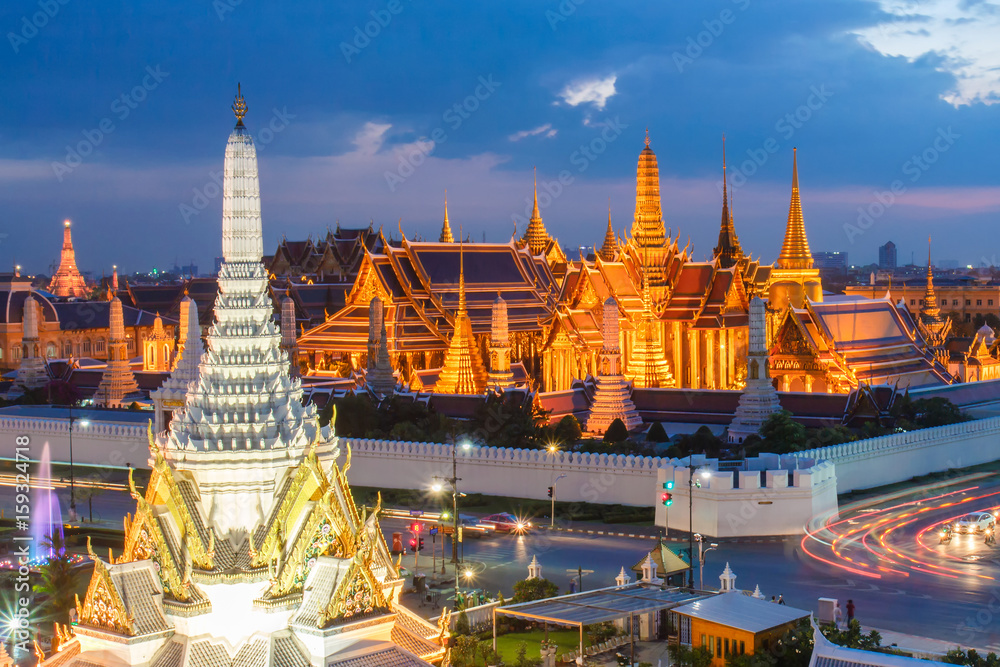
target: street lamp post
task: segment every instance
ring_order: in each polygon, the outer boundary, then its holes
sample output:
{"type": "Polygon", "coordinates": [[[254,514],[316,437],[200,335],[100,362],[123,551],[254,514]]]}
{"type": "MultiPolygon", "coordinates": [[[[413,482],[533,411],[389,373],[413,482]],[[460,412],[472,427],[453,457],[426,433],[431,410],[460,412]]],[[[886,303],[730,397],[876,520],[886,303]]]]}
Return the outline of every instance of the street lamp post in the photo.
{"type": "Polygon", "coordinates": [[[556,497],[556,490],[558,481],[566,477],[566,474],[560,474],[554,481],[552,485],[551,511],[550,518],[550,528],[554,528],[555,507],[556,497]]]}
{"type": "Polygon", "coordinates": [[[689,518],[689,571],[688,584],[689,588],[693,588],[693,545],[695,538],[695,534],[693,530],[693,492],[695,488],[701,488],[701,482],[695,479],[695,467],[693,463],[692,455],[689,454],[689,518]]]}
{"type": "Polygon", "coordinates": [[[695,534],[694,539],[698,542],[699,548],[699,590],[704,590],[703,573],[705,562],[705,555],[709,552],[718,548],[718,543],[711,543],[707,549],[704,549],[704,537],[700,534],[695,534]]]}
{"type": "Polygon", "coordinates": [[[74,422],[79,421],[81,426],[85,426],[89,424],[89,420],[85,418],[75,417],[73,414],[73,405],[69,404],[69,441],[70,475],[70,519],[75,522],[78,518],[75,500],[75,473],[74,460],[73,437],[73,428],[74,422]]]}

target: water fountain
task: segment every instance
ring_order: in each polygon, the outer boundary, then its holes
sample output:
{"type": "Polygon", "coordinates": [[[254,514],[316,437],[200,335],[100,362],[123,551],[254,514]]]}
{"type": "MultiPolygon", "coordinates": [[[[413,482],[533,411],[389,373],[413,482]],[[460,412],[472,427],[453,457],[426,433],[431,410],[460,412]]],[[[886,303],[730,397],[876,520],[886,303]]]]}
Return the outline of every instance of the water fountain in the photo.
{"type": "Polygon", "coordinates": [[[33,482],[30,528],[31,538],[31,554],[33,562],[41,562],[56,554],[48,542],[55,541],[62,544],[63,533],[62,512],[58,497],[53,487],[49,444],[45,443],[33,482]]]}

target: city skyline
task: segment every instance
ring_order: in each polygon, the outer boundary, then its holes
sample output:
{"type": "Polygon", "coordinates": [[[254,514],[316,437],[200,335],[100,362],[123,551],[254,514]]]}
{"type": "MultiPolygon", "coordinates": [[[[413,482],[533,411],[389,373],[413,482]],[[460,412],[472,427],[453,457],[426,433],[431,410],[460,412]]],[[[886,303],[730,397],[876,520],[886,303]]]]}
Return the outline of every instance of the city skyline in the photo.
{"type": "MultiPolygon", "coordinates": [[[[447,188],[450,215],[474,240],[505,241],[530,207],[532,167],[537,166],[545,227],[566,247],[599,244],[606,224],[608,196],[616,230],[629,228],[634,208],[634,162],[647,126],[661,165],[665,223],[685,241],[690,236],[696,260],[711,256],[721,207],[722,135],[726,133],[736,228],[748,251],[770,263],[777,255],[788,206],[792,148],[798,146],[805,220],[814,249],[847,251],[858,265],[877,261],[877,246],[895,238],[905,259],[907,242],[950,227],[984,233],[1000,205],[1000,190],[989,180],[988,153],[979,139],[997,127],[996,82],[981,31],[997,20],[977,4],[962,8],[963,19],[923,40],[899,32],[908,20],[940,28],[956,10],[944,2],[923,3],[911,15],[868,1],[817,4],[724,2],[670,10],[633,5],[610,9],[566,0],[563,4],[418,9],[399,1],[362,8],[258,8],[230,2],[120,13],[114,8],[61,5],[36,26],[38,3],[20,3],[7,13],[4,91],[12,102],[0,114],[0,189],[7,203],[0,261],[43,273],[56,257],[61,220],[72,218],[81,267],[98,275],[115,264],[129,272],[192,262],[208,268],[217,254],[221,201],[217,189],[220,113],[241,81],[250,109],[246,121],[260,148],[265,249],[273,249],[283,235],[291,239],[322,235],[328,226],[363,227],[371,220],[396,237],[399,217],[405,233],[435,239],[447,188]],[[498,34],[518,34],[517,48],[472,28],[489,22],[498,34]],[[148,226],[162,239],[153,246],[140,230],[148,226]],[[553,198],[562,171],[571,181],[553,198]],[[171,46],[186,41],[183,59],[171,46]]],[[[992,247],[968,247],[965,234],[936,234],[935,255],[965,264],[996,263],[992,247]]]]}

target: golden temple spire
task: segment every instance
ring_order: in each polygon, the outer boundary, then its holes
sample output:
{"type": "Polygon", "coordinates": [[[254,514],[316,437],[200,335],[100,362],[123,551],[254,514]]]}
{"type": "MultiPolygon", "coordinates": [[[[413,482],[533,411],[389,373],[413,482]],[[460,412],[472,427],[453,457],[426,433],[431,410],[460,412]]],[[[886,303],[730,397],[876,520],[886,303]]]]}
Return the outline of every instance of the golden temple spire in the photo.
{"type": "Polygon", "coordinates": [[[466,299],[465,288],[464,265],[464,239],[462,227],[460,225],[460,265],[459,288],[459,297],[458,316],[462,317],[466,316],[466,299]]]}
{"type": "Polygon", "coordinates": [[[244,98],[241,93],[241,84],[238,82],[238,92],[232,107],[232,109],[237,119],[237,127],[244,126],[243,121],[248,109],[244,98]]]}
{"type": "Polygon", "coordinates": [[[464,270],[464,234],[460,226],[460,252],[459,303],[454,322],[454,332],[445,355],[444,362],[434,389],[438,393],[461,394],[480,394],[486,389],[488,375],[478,345],[473,334],[471,321],[467,313],[464,270]]]}
{"type": "Polygon", "coordinates": [[[640,154],[637,165],[636,194],[635,215],[632,228],[632,236],[640,247],[661,248],[665,242],[665,231],[661,207],[658,166],[656,155],[651,149],[647,130],[645,145],[640,154]]]}
{"type": "Polygon", "coordinates": [[[447,190],[445,190],[444,209],[444,217],[443,224],[439,239],[439,242],[444,243],[454,243],[454,239],[450,224],[448,213],[447,190]]]}
{"type": "Polygon", "coordinates": [[[797,168],[797,149],[793,149],[793,168],[792,191],[784,241],[777,263],[778,269],[813,269],[813,262],[805,230],[804,220],[801,205],[797,168]]]}
{"type": "Polygon", "coordinates": [[[720,268],[730,268],[743,259],[743,252],[734,228],[733,216],[729,206],[727,187],[727,168],[725,148],[725,134],[722,138],[723,146],[723,202],[721,224],[717,245],[714,250],[714,257],[718,259],[720,268]]]}
{"type": "Polygon", "coordinates": [[[602,247],[598,253],[602,260],[607,261],[613,261],[618,252],[618,245],[612,225],[611,216],[611,205],[609,196],[608,205],[608,223],[602,247]]]}
{"type": "Polygon", "coordinates": [[[537,168],[535,168],[534,187],[534,201],[532,215],[522,240],[528,247],[531,253],[534,255],[544,252],[549,240],[549,236],[544,226],[538,205],[537,182],[537,168]]]}
{"type": "Polygon", "coordinates": [[[940,309],[937,302],[933,281],[933,275],[931,259],[931,238],[929,235],[928,240],[928,254],[925,295],[920,313],[922,318],[925,322],[934,321],[940,319],[940,309]]]}

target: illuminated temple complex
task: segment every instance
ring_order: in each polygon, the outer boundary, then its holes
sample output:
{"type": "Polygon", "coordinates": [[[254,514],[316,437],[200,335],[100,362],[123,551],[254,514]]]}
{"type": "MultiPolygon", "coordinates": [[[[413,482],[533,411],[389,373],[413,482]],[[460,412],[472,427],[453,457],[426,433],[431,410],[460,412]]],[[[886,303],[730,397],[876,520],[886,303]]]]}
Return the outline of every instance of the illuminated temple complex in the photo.
{"type": "Polygon", "coordinates": [[[248,666],[302,667],[374,665],[414,666],[440,663],[444,655],[442,643],[448,616],[438,625],[428,623],[398,604],[403,581],[381,533],[377,516],[356,507],[345,475],[350,465],[350,450],[343,456],[332,428],[319,426],[314,405],[303,406],[300,380],[291,377],[268,291],[268,277],[261,259],[261,216],[256,154],[249,130],[242,124],[246,106],[240,95],[234,105],[238,120],[226,148],[223,194],[223,257],[214,317],[196,375],[188,357],[198,351],[197,329],[190,314],[182,360],[188,383],[183,405],[174,411],[165,432],[148,434],[152,475],[144,492],[130,484],[137,511],[125,519],[125,548],[120,555],[90,553],[95,566],[86,594],[76,601],[77,625],[57,628],[56,652],[41,661],[41,665],[187,667],[248,666]]]}
{"type": "Polygon", "coordinates": [[[766,300],[766,339],[776,388],[787,391],[848,392],[860,382],[898,382],[902,387],[951,382],[943,362],[946,323],[929,305],[917,319],[891,299],[826,296],[809,247],[799,185],[797,151],[792,155],[791,190],[784,238],[778,260],[770,266],[745,254],[737,234],[723,166],[721,217],[717,244],[710,261],[695,261],[689,245],[664,224],[657,159],[647,135],[637,163],[635,208],[630,230],[616,235],[610,213],[602,242],[590,258],[569,259],[546,230],[536,196],[528,228],[507,243],[455,243],[446,206],[439,242],[387,241],[381,236],[367,246],[345,306],[299,338],[300,361],[310,376],[346,376],[367,366],[368,304],[377,296],[385,306],[386,347],[402,388],[441,393],[481,393],[487,382],[454,382],[460,369],[445,357],[458,340],[467,352],[472,339],[480,354],[460,357],[492,359],[492,302],[501,295],[507,313],[508,339],[498,342],[504,356],[531,386],[544,392],[568,391],[579,381],[601,376],[604,306],[610,299],[618,306],[621,374],[634,388],[742,389],[746,385],[749,305],[754,296],[766,300]]]}

